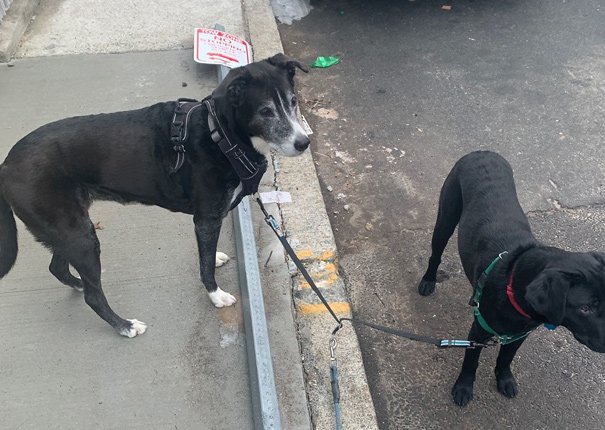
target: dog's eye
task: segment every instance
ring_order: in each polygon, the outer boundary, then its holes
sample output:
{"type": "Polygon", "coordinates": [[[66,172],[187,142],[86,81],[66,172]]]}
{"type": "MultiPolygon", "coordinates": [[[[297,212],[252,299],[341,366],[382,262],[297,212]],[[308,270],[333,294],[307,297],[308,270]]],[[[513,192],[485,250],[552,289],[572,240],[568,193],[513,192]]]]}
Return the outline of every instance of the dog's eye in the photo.
{"type": "Polygon", "coordinates": [[[267,117],[273,117],[274,115],[274,113],[272,109],[268,107],[263,107],[259,112],[262,116],[267,117]]]}
{"type": "Polygon", "coordinates": [[[291,100],[291,103],[294,108],[297,104],[297,100],[296,96],[293,96],[291,100]]]}
{"type": "Polygon", "coordinates": [[[583,314],[589,314],[593,312],[596,306],[595,306],[587,304],[581,306],[577,309],[583,314]]]}

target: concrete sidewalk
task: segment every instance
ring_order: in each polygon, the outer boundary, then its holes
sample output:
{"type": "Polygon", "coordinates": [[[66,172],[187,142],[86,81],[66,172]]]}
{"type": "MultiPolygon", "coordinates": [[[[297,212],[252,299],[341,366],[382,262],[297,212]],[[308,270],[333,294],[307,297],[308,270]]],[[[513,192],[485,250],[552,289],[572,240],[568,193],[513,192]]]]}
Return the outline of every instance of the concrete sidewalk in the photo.
{"type": "MultiPolygon", "coordinates": [[[[113,308],[125,317],[141,319],[150,325],[147,334],[131,341],[120,338],[84,304],[81,296],[60,285],[47,271],[50,255],[20,226],[20,256],[15,270],[0,282],[0,339],[7,339],[8,350],[0,349],[1,362],[12,364],[0,369],[0,404],[6,404],[9,427],[47,428],[165,428],[169,424],[184,428],[253,428],[240,306],[218,311],[211,306],[198,279],[197,260],[191,219],[159,209],[106,203],[93,205],[93,219],[106,227],[98,232],[102,251],[104,289],[113,308]],[[44,409],[37,414],[30,414],[33,407],[44,409]]],[[[179,97],[205,97],[216,84],[215,68],[195,64],[192,59],[193,27],[223,24],[229,32],[250,40],[257,60],[283,50],[268,0],[181,1],[176,9],[174,2],[131,0],[126,4],[120,0],[97,1],[49,0],[40,4],[10,67],[0,64],[0,156],[29,131],[46,122],[73,115],[129,109],[179,97]]],[[[255,221],[273,361],[283,429],[333,428],[326,336],[333,327],[327,314],[302,312],[309,296],[300,297],[300,281],[290,271],[282,249],[255,209],[255,221]]],[[[314,248],[334,266],[337,255],[310,154],[291,160],[274,160],[277,168],[263,177],[263,190],[282,188],[293,193],[295,202],[289,206],[268,205],[268,209],[287,227],[294,246],[309,265],[324,264],[306,253],[314,248]],[[303,207],[316,227],[310,231],[306,221],[297,219],[303,207]],[[279,170],[305,172],[287,180],[279,170]]],[[[347,358],[340,369],[344,428],[375,429],[376,422],[355,334],[350,328],[339,338],[339,354],[347,358]]],[[[225,290],[238,294],[235,260],[218,271],[218,280],[225,290]]],[[[220,249],[235,257],[230,217],[225,220],[220,249]]],[[[336,297],[346,315],[350,310],[341,286],[336,297]]]]}
{"type": "MultiPolygon", "coordinates": [[[[212,306],[199,282],[196,247],[191,216],[174,214],[156,207],[126,206],[102,201],[93,205],[90,217],[104,228],[98,232],[102,250],[104,288],[110,303],[119,314],[147,322],[150,327],[143,337],[130,340],[121,338],[84,303],[82,294],[60,284],[47,270],[51,255],[34,241],[23,225],[19,224],[20,252],[16,266],[0,283],[0,337],[2,341],[0,375],[0,399],[3,428],[165,428],[169,427],[191,428],[203,422],[210,428],[251,428],[252,422],[248,384],[242,384],[248,377],[240,306],[218,311],[212,306]]],[[[186,95],[181,82],[189,82],[189,93],[208,93],[215,84],[210,66],[195,74],[182,66],[190,51],[167,51],[139,54],[56,57],[17,60],[12,68],[0,67],[0,80],[2,89],[0,126],[2,159],[18,138],[45,122],[66,116],[138,107],[155,101],[186,95]],[[178,65],[164,70],[153,68],[159,63],[178,65]],[[103,90],[91,92],[90,81],[103,90]],[[153,90],[131,91],[142,86],[153,90]]],[[[227,290],[239,295],[235,263],[229,263],[218,271],[218,282],[227,290]]],[[[230,219],[226,219],[219,249],[235,256],[230,219]]]]}

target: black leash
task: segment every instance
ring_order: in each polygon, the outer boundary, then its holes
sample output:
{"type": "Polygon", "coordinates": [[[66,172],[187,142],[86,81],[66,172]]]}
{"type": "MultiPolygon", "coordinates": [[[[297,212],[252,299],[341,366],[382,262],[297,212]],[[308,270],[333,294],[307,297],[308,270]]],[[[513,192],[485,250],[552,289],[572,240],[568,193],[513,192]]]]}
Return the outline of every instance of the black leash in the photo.
{"type": "Polygon", "coordinates": [[[269,225],[280,241],[282,245],[301,273],[310,286],[334,319],[340,326],[335,331],[342,327],[342,323],[321,292],[318,288],[302,263],[283,234],[280,233],[281,230],[275,218],[267,212],[259,196],[256,199],[265,217],[265,222],[269,225]]]}
{"type": "MultiPolygon", "coordinates": [[[[171,140],[173,144],[173,148],[177,154],[177,160],[172,172],[177,172],[184,163],[185,143],[188,137],[188,123],[193,111],[204,104],[208,111],[208,123],[212,140],[216,143],[227,158],[240,179],[242,185],[242,189],[231,205],[230,210],[237,206],[244,196],[256,193],[261,179],[267,168],[267,161],[264,156],[260,162],[255,162],[248,157],[244,148],[239,145],[236,137],[228,135],[218,119],[214,105],[214,101],[210,96],[200,102],[193,99],[178,99],[171,125],[171,140]]],[[[265,217],[265,221],[277,236],[287,253],[319,299],[337,323],[337,327],[332,332],[333,338],[343,326],[343,321],[348,321],[352,324],[363,325],[382,332],[415,341],[426,343],[442,348],[473,348],[490,346],[491,344],[479,343],[466,340],[442,339],[421,335],[411,332],[392,328],[353,318],[339,318],[331,307],[286,239],[274,217],[268,213],[259,197],[256,200],[265,217]]]]}
{"type": "Polygon", "coordinates": [[[311,277],[285,237],[281,232],[279,225],[273,216],[268,213],[259,196],[256,200],[265,217],[265,221],[277,236],[287,253],[303,276],[311,288],[321,301],[338,325],[332,332],[333,339],[336,334],[343,326],[343,321],[348,321],[353,324],[363,325],[382,332],[411,340],[430,344],[442,348],[466,348],[464,349],[492,346],[492,343],[482,343],[466,340],[442,339],[416,334],[411,332],[392,328],[353,318],[339,318],[329,304],[311,277]]]}
{"type": "MultiPolygon", "coordinates": [[[[466,340],[439,339],[406,331],[383,326],[369,322],[351,318],[339,318],[329,304],[286,239],[274,217],[267,212],[259,196],[255,199],[264,215],[265,221],[274,232],[289,256],[314,292],[337,323],[336,327],[332,332],[330,340],[330,375],[337,430],[341,429],[342,423],[340,405],[340,395],[338,369],[335,352],[337,345],[336,334],[343,326],[343,321],[348,321],[352,324],[363,325],[382,332],[415,341],[426,343],[442,348],[470,348],[485,347],[490,345],[466,340]]],[[[267,160],[263,156],[260,162],[251,161],[247,156],[244,148],[239,146],[235,135],[230,137],[236,142],[232,143],[222,126],[216,114],[212,98],[208,97],[201,102],[208,108],[208,124],[212,139],[219,147],[228,160],[239,177],[243,188],[231,204],[230,210],[236,207],[246,195],[257,193],[260,181],[267,168],[267,160]]],[[[192,110],[199,106],[199,102],[189,109],[182,122],[178,120],[177,115],[182,116],[181,110],[181,100],[179,99],[171,129],[171,138],[175,144],[174,149],[177,153],[177,163],[172,171],[176,172],[183,164],[185,150],[183,144],[187,136],[187,121],[192,110]]]]}

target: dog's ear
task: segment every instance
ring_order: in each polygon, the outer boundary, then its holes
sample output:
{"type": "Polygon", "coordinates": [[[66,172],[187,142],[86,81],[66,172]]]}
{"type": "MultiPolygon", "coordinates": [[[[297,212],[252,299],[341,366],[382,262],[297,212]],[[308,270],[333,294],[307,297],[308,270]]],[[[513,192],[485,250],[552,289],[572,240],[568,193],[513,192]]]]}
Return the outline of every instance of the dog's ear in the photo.
{"type": "Polygon", "coordinates": [[[245,76],[241,76],[231,82],[227,88],[227,96],[230,104],[235,107],[240,107],[244,102],[246,94],[246,88],[248,80],[245,76]]]}
{"type": "Polygon", "coordinates": [[[567,299],[567,295],[571,285],[571,281],[574,275],[566,273],[557,269],[546,269],[538,277],[527,286],[525,294],[525,299],[537,313],[545,317],[546,322],[556,325],[562,324],[565,314],[567,299]]]}
{"type": "Polygon", "coordinates": [[[213,92],[212,96],[217,104],[226,107],[227,104],[236,107],[240,107],[244,103],[246,95],[246,88],[252,78],[248,70],[244,67],[240,67],[231,70],[225,78],[213,92]]]}
{"type": "Polygon", "coordinates": [[[297,60],[288,57],[281,53],[279,53],[271,57],[266,60],[271,64],[276,67],[281,68],[287,71],[290,82],[293,82],[293,78],[295,74],[296,68],[301,70],[307,74],[309,70],[307,66],[297,60]]]}

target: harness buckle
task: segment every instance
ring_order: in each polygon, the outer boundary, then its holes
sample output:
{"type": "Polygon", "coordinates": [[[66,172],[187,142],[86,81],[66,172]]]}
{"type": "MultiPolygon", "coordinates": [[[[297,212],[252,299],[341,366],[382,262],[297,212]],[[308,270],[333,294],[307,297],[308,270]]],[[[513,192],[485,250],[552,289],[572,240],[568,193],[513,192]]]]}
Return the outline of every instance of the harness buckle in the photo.
{"type": "Polygon", "coordinates": [[[173,150],[176,152],[182,153],[186,152],[183,144],[178,144],[173,146],[173,150]]]}
{"type": "Polygon", "coordinates": [[[243,155],[244,157],[244,153],[242,149],[238,147],[238,149],[237,147],[233,153],[233,157],[236,159],[240,159],[243,155]]]}

